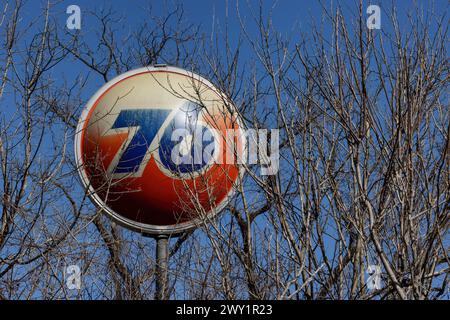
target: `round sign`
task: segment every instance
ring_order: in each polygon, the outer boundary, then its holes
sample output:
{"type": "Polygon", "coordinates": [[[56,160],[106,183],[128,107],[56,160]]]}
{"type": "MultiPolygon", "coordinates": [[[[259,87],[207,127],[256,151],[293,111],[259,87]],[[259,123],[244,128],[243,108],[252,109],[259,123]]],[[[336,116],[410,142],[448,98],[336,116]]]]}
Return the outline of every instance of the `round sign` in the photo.
{"type": "Polygon", "coordinates": [[[114,220],[131,229],[150,234],[175,234],[193,227],[218,213],[227,203],[239,176],[238,162],[244,151],[240,125],[233,106],[229,99],[209,82],[200,76],[179,68],[163,66],[143,68],[127,72],[106,83],[88,102],[79,120],[75,140],[75,156],[81,179],[91,198],[114,220]]]}

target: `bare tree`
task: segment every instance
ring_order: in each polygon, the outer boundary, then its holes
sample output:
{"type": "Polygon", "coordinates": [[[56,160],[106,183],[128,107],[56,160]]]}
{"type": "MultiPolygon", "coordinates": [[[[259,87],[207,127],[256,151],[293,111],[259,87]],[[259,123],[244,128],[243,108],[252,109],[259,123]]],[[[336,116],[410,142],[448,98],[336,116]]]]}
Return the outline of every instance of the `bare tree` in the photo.
{"type": "MultiPolygon", "coordinates": [[[[450,126],[448,93],[448,13],[424,15],[417,7],[410,16],[409,25],[400,25],[395,7],[385,11],[382,30],[368,30],[362,2],[356,3],[356,13],[339,6],[329,9],[324,6],[322,24],[313,24],[308,34],[280,35],[263,5],[242,11],[242,4],[237,1],[235,9],[241,32],[237,37],[228,29],[228,21],[217,23],[211,35],[202,34],[200,26],[187,22],[182,5],[169,6],[162,16],[146,10],[148,19],[128,34],[119,29],[126,19],[109,8],[88,13],[95,23],[91,30],[67,31],[60,27],[51,14],[60,7],[48,4],[29,24],[19,18],[27,5],[18,0],[5,3],[0,16],[0,35],[5,49],[0,52],[0,196],[0,299],[67,298],[106,299],[151,299],[154,295],[155,264],[152,240],[114,225],[88,199],[87,193],[77,181],[76,167],[71,149],[79,113],[99,83],[134,68],[161,63],[179,66],[203,75],[225,94],[222,104],[248,129],[279,129],[279,170],[270,175],[261,175],[261,165],[245,164],[233,197],[225,209],[212,220],[199,205],[197,191],[185,186],[192,202],[186,204],[186,213],[203,218],[204,224],[170,241],[169,287],[167,299],[448,299],[449,151],[450,126]],[[83,284],[79,291],[71,291],[66,287],[64,269],[70,263],[82,266],[83,284]],[[367,281],[369,265],[380,269],[381,286],[373,289],[367,281]],[[56,74],[67,65],[76,66],[79,74],[56,74]]],[[[202,105],[202,97],[199,91],[197,96],[185,97],[202,105]]],[[[164,88],[178,95],[186,94],[171,88],[164,88]]]]}

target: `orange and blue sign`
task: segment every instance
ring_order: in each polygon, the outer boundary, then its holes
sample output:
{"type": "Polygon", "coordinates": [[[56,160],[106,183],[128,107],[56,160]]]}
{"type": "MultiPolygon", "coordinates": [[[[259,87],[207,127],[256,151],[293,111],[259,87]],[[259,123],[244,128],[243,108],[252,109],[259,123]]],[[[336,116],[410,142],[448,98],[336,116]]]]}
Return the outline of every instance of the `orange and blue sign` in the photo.
{"type": "Polygon", "coordinates": [[[227,203],[240,176],[237,161],[226,161],[242,157],[244,150],[241,134],[231,135],[234,139],[230,145],[229,132],[238,132],[242,129],[231,101],[208,81],[198,75],[182,69],[164,66],[143,68],[127,72],[106,83],[88,102],[80,118],[75,139],[75,155],[81,179],[91,198],[114,220],[131,229],[152,234],[175,234],[196,226],[207,218],[215,216],[227,203]]]}

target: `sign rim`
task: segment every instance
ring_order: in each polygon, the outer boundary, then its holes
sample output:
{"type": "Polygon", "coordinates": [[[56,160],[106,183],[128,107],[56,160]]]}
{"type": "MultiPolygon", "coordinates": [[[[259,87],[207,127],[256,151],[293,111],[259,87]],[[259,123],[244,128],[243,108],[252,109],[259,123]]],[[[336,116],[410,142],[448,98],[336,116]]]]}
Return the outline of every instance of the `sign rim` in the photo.
{"type": "MultiPolygon", "coordinates": [[[[130,230],[154,236],[163,235],[170,235],[174,236],[202,225],[208,220],[218,216],[220,213],[229,202],[244,175],[244,168],[238,169],[238,176],[231,189],[218,205],[207,212],[205,219],[198,217],[182,223],[162,226],[143,223],[129,219],[121,215],[109,207],[98,195],[90,183],[89,179],[85,171],[81,149],[81,140],[84,130],[84,126],[91,110],[99,98],[110,88],[119,82],[137,74],[168,71],[167,72],[184,75],[201,82],[216,93],[220,97],[230,100],[208,80],[193,72],[178,67],[163,65],[165,66],[150,66],[134,69],[118,75],[104,84],[95,93],[88,101],[84,107],[81,114],[76,128],[74,148],[77,171],[83,186],[87,192],[86,193],[93,202],[99,208],[113,221],[130,230]]],[[[240,118],[236,116],[236,121],[239,126],[239,131],[241,139],[244,137],[240,118]]],[[[245,156],[246,152],[245,143],[243,143],[243,155],[245,156]]],[[[234,104],[231,103],[234,109],[234,104]]]]}

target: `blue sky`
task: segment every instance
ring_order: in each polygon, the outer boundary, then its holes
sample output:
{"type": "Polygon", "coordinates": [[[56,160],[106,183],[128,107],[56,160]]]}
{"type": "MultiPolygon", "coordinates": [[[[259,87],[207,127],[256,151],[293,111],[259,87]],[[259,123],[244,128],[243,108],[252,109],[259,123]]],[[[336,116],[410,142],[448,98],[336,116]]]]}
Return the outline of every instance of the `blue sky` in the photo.
{"type": "MultiPolygon", "coordinates": [[[[136,28],[148,19],[146,8],[151,7],[154,14],[164,16],[165,12],[174,8],[177,3],[182,4],[185,14],[184,18],[186,22],[201,25],[201,32],[206,36],[217,35],[227,22],[231,42],[236,42],[241,32],[241,27],[237,18],[237,8],[246,26],[246,31],[251,36],[255,35],[256,29],[252,17],[258,14],[259,0],[192,0],[187,1],[159,0],[135,0],[127,1],[111,0],[70,0],[52,1],[55,5],[52,9],[52,17],[56,19],[60,28],[63,29],[67,18],[66,9],[69,5],[78,5],[81,10],[81,33],[85,39],[96,39],[95,34],[98,23],[89,11],[98,12],[102,9],[112,9],[117,15],[123,17],[118,34],[125,35],[136,30],[136,28]]],[[[270,10],[274,28],[285,37],[290,37],[294,41],[300,39],[301,35],[311,35],[311,24],[321,24],[323,7],[330,9],[335,8],[338,2],[343,10],[344,17],[357,14],[358,10],[359,0],[344,0],[340,1],[330,0],[317,1],[303,0],[296,0],[262,1],[266,15],[270,10]]],[[[381,9],[381,16],[382,32],[388,32],[392,29],[387,17],[392,13],[391,7],[395,5],[399,18],[400,25],[407,28],[408,22],[407,16],[413,6],[414,1],[376,0],[363,0],[364,11],[370,4],[378,4],[381,9]]],[[[450,4],[445,0],[437,0],[423,1],[417,0],[418,6],[424,8],[423,13],[429,14],[433,11],[440,13],[448,10],[450,4]]],[[[35,19],[37,14],[45,7],[47,1],[41,0],[27,1],[23,14],[24,21],[35,19]]],[[[61,69],[71,72],[76,65],[65,62],[61,69]]],[[[329,34],[328,24],[324,22],[323,26],[325,34],[329,34]]],[[[241,53],[241,57],[251,56],[244,49],[241,53]]]]}
{"type": "MultiPolygon", "coordinates": [[[[112,1],[100,0],[66,0],[57,3],[52,13],[63,29],[67,18],[66,9],[68,5],[77,5],[81,8],[82,20],[82,34],[87,35],[87,39],[95,39],[93,35],[98,24],[94,24],[94,18],[85,12],[90,11],[96,11],[102,8],[110,8],[124,17],[119,33],[125,34],[144,22],[147,17],[143,9],[151,5],[155,13],[163,15],[168,7],[173,8],[174,1],[138,0],[122,1],[116,0],[112,1]]],[[[264,1],[265,11],[272,11],[272,21],[275,28],[285,36],[292,36],[295,41],[302,33],[309,34],[310,26],[314,21],[320,24],[322,8],[318,1],[311,1],[305,0],[295,1],[279,0],[278,2],[264,1]]],[[[217,31],[219,25],[223,27],[227,19],[230,34],[236,41],[241,29],[236,16],[237,1],[213,0],[191,0],[189,1],[180,1],[183,5],[185,12],[185,20],[189,23],[201,24],[201,31],[207,35],[217,31]]],[[[393,2],[400,16],[400,24],[406,27],[407,13],[411,5],[411,1],[373,1],[363,0],[363,9],[370,4],[379,4],[382,11],[381,23],[384,31],[390,30],[389,24],[383,24],[384,18],[389,13],[393,2]]],[[[248,23],[249,27],[248,31],[251,36],[255,30],[250,18],[257,13],[259,1],[246,0],[238,2],[241,15],[248,23]]],[[[44,7],[47,1],[35,0],[29,0],[24,9],[23,22],[37,18],[36,14],[44,7]]],[[[59,72],[66,74],[76,74],[80,72],[86,73],[86,70],[80,71],[79,64],[69,60],[60,65],[54,73],[57,80],[64,78],[57,76],[59,72]]],[[[428,8],[423,12],[431,12],[427,9],[435,8],[436,12],[441,13],[448,10],[449,5],[447,0],[437,0],[435,1],[418,1],[419,6],[428,8]]],[[[95,91],[103,85],[103,80],[94,76],[81,97],[87,100],[95,91]]],[[[358,12],[358,0],[340,1],[345,14],[358,12]]],[[[329,1],[323,0],[324,5],[328,8],[335,7],[336,1],[329,1]]],[[[245,50],[242,57],[246,59],[245,50]]],[[[250,53],[246,56],[250,58],[250,53]]]]}

